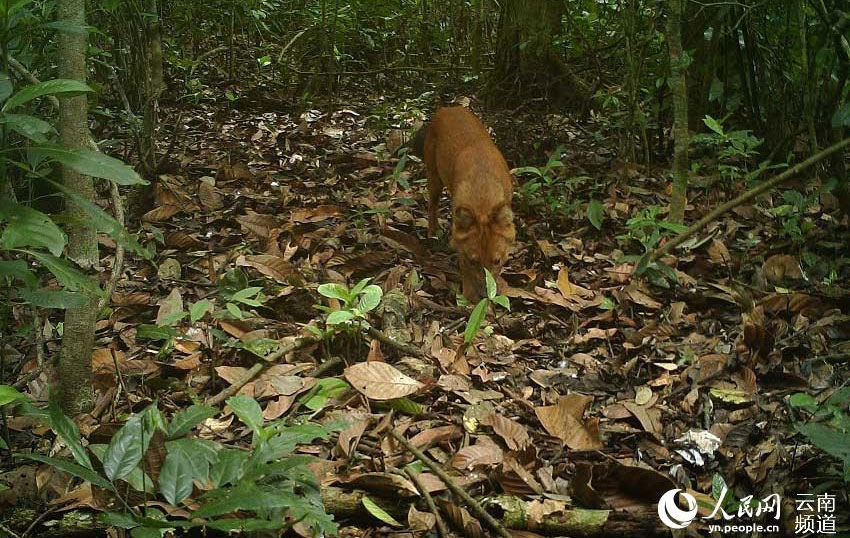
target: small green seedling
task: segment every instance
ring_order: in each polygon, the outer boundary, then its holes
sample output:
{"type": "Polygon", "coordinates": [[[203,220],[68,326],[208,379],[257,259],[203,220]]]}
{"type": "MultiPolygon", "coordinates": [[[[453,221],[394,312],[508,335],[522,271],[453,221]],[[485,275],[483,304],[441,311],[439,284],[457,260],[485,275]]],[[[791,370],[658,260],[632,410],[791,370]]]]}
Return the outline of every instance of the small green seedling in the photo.
{"type": "Polygon", "coordinates": [[[490,271],[485,268],[485,277],[487,296],[478,302],[470,316],[464,335],[464,343],[468,344],[472,343],[478,334],[485,318],[486,313],[491,302],[496,304],[510,311],[510,305],[509,300],[506,296],[497,294],[497,286],[494,278],[490,271]]]}

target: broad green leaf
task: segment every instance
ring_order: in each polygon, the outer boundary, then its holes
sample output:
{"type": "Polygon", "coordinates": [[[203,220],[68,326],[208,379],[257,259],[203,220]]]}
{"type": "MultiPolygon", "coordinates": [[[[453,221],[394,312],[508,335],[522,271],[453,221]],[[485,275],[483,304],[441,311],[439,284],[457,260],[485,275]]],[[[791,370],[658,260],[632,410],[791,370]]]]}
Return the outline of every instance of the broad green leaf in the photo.
{"type": "Polygon", "coordinates": [[[539,168],[531,166],[521,167],[511,170],[512,173],[516,175],[523,175],[530,174],[535,175],[539,177],[543,177],[543,174],[539,168]]]}
{"type": "Polygon", "coordinates": [[[88,296],[80,293],[61,290],[52,290],[46,289],[31,290],[24,288],[18,290],[20,297],[27,302],[33,305],[41,308],[60,309],[67,309],[80,308],[86,304],[89,300],[88,296]]]}
{"type": "Polygon", "coordinates": [[[587,217],[590,222],[597,230],[601,230],[604,215],[603,212],[603,204],[599,201],[594,199],[589,202],[587,209],[587,217]]]}
{"type": "Polygon", "coordinates": [[[13,280],[19,280],[25,284],[30,288],[35,288],[38,284],[38,280],[35,274],[29,268],[25,260],[19,259],[13,260],[0,260],[0,278],[10,278],[13,280]]]}
{"type": "Polygon", "coordinates": [[[37,454],[17,454],[17,456],[47,464],[57,469],[87,481],[96,486],[109,491],[114,491],[112,484],[96,472],[71,461],[62,459],[48,457],[37,454]]]}
{"type": "Polygon", "coordinates": [[[810,411],[814,411],[817,409],[818,405],[817,401],[810,395],[806,393],[796,393],[791,395],[789,399],[789,404],[793,407],[798,408],[802,408],[806,409],[810,411]]]}
{"type": "Polygon", "coordinates": [[[372,310],[378,306],[382,298],[383,291],[378,285],[369,285],[364,288],[360,297],[359,308],[364,313],[372,310]]]}
{"type": "Polygon", "coordinates": [[[181,438],[175,440],[166,442],[165,446],[169,453],[181,451],[188,456],[188,460],[192,468],[192,474],[193,478],[201,483],[205,483],[209,481],[210,470],[211,466],[218,460],[218,452],[221,447],[218,443],[212,441],[196,438],[181,438]]]}
{"type": "Polygon", "coordinates": [[[24,114],[17,114],[5,113],[0,116],[0,123],[5,124],[10,128],[22,136],[39,144],[43,144],[48,142],[48,133],[54,132],[53,126],[49,123],[42,120],[36,117],[24,114]]]}
{"type": "Polygon", "coordinates": [[[226,402],[241,421],[253,431],[258,434],[261,430],[263,421],[262,414],[262,410],[256,400],[246,395],[237,395],[227,399],[226,402]]]}
{"type": "Polygon", "coordinates": [[[497,290],[497,285],[495,280],[492,274],[489,270],[485,268],[484,270],[485,276],[485,283],[487,298],[491,300],[496,296],[497,290]]]}
{"type": "Polygon", "coordinates": [[[82,148],[72,150],[53,146],[36,146],[25,148],[29,153],[48,157],[82,174],[112,181],[120,185],[145,185],[149,183],[144,180],[129,166],[119,160],[101,153],[82,148]]]}
{"type": "Polygon", "coordinates": [[[167,326],[162,326],[146,324],[140,324],[137,328],[137,338],[147,339],[156,341],[161,340],[167,340],[175,337],[180,334],[179,330],[173,327],[167,326]]]}
{"type": "Polygon", "coordinates": [[[64,414],[60,406],[57,396],[54,391],[50,394],[48,409],[51,427],[56,434],[65,442],[77,463],[82,466],[88,469],[93,469],[89,456],[85,449],[81,443],[79,430],[74,422],[64,414]]]}
{"type": "Polygon", "coordinates": [[[368,496],[364,495],[361,501],[364,507],[368,512],[379,520],[389,525],[396,527],[401,527],[402,525],[383,509],[373,501],[368,496]]]}
{"type": "Polygon", "coordinates": [[[232,295],[231,300],[245,303],[246,304],[250,304],[252,306],[261,306],[261,304],[254,302],[254,304],[251,303],[253,297],[255,297],[258,293],[262,291],[262,287],[247,287],[236,292],[232,295]]]}
{"type": "Polygon", "coordinates": [[[237,319],[243,319],[243,314],[239,307],[234,303],[228,302],[225,306],[226,310],[237,319]]]}
{"type": "Polygon", "coordinates": [[[7,249],[13,249],[23,247],[44,247],[55,256],[61,256],[67,241],[66,235],[46,214],[26,206],[14,203],[7,199],[0,200],[0,219],[8,222],[0,239],[0,247],[7,249]]]}
{"type": "Polygon", "coordinates": [[[326,321],[327,325],[335,325],[340,324],[355,318],[355,314],[348,310],[337,310],[330,313],[328,316],[326,321]]]}
{"type": "Polygon", "coordinates": [[[850,101],[842,105],[834,114],[831,121],[832,127],[836,128],[841,127],[846,127],[850,126],[850,101]]]}
{"type": "Polygon", "coordinates": [[[191,495],[193,488],[193,476],[194,468],[190,457],[182,450],[169,451],[159,476],[159,488],[164,497],[171,505],[176,506],[182,501],[191,495]]]}
{"type": "Polygon", "coordinates": [[[195,323],[202,318],[208,312],[212,310],[213,306],[213,302],[207,299],[204,299],[193,304],[190,308],[190,319],[191,323],[195,323]]]}
{"type": "Polygon", "coordinates": [[[328,400],[338,397],[350,389],[350,385],[345,381],[338,378],[320,378],[317,383],[314,390],[306,394],[301,400],[304,406],[314,411],[320,410],[327,404],[328,400]]]}
{"type": "Polygon", "coordinates": [[[850,433],[839,431],[828,427],[820,423],[812,423],[797,425],[796,429],[807,437],[816,446],[825,452],[842,460],[846,460],[850,459],[850,433]]]}
{"type": "Polygon", "coordinates": [[[635,276],[641,276],[650,266],[651,262],[650,258],[650,254],[651,253],[647,252],[638,259],[634,272],[635,276]]]}
{"type": "Polygon", "coordinates": [[[419,404],[407,398],[399,398],[391,400],[387,401],[387,403],[391,408],[402,413],[413,416],[420,415],[424,412],[424,408],[419,404]]]}
{"type": "Polygon", "coordinates": [[[349,295],[351,297],[355,297],[359,295],[370,281],[372,277],[366,277],[361,280],[350,290],[349,295]]]}
{"type": "Polygon", "coordinates": [[[16,389],[9,385],[0,385],[0,406],[4,406],[9,404],[15,401],[22,400],[26,400],[27,396],[21,393],[16,389]]]}
{"type": "Polygon", "coordinates": [[[494,303],[509,311],[510,311],[510,302],[507,296],[502,295],[498,295],[492,299],[494,303]]]}
{"type": "Polygon", "coordinates": [[[142,526],[139,526],[131,529],[130,534],[131,538],[161,538],[167,534],[168,530],[166,529],[154,528],[142,526]]]}
{"type": "Polygon", "coordinates": [[[203,421],[216,415],[217,409],[205,405],[195,404],[176,414],[171,420],[168,426],[168,438],[173,439],[181,437],[185,435],[197,425],[203,421]]]}
{"type": "Polygon", "coordinates": [[[29,250],[23,250],[28,254],[34,257],[43,265],[70,291],[79,291],[91,296],[102,296],[103,292],[94,281],[78,270],[65,260],[48,254],[29,250]]]}
{"type": "Polygon", "coordinates": [[[716,133],[720,135],[724,135],[724,131],[722,125],[716,120],[710,116],[706,115],[703,120],[704,124],[710,129],[716,133]]]}
{"type": "Polygon", "coordinates": [[[481,299],[476,306],[473,311],[468,322],[464,335],[464,341],[468,344],[474,340],[484,320],[489,302],[489,299],[481,299]]]}
{"type": "MultiPolygon", "coordinates": [[[[14,88],[10,78],[7,73],[0,73],[0,102],[4,101],[11,95],[14,90],[14,88]]],[[[2,11],[1,7],[0,11],[2,11]]]]}
{"type": "Polygon", "coordinates": [[[42,96],[69,93],[79,94],[95,91],[84,83],[73,79],[53,79],[28,86],[22,89],[10,97],[2,107],[2,111],[9,111],[25,103],[42,96]]]}
{"type": "Polygon", "coordinates": [[[347,303],[350,299],[350,292],[344,285],[336,283],[328,283],[320,285],[317,289],[318,293],[326,297],[337,299],[347,303]]]}
{"type": "Polygon", "coordinates": [[[210,480],[215,487],[221,487],[230,484],[235,484],[242,478],[244,471],[244,467],[250,456],[250,452],[236,449],[230,449],[226,448],[218,452],[218,461],[214,463],[210,471],[210,480]]]}
{"type": "Polygon", "coordinates": [[[151,259],[150,252],[141,245],[134,236],[127,231],[119,222],[96,204],[88,200],[74,191],[57,182],[48,181],[88,214],[92,218],[92,223],[97,229],[106,233],[127,250],[138,254],[147,259],[151,259]]]}
{"type": "MultiPolygon", "coordinates": [[[[141,468],[137,466],[126,476],[120,479],[128,484],[135,490],[139,492],[143,492],[153,494],[156,492],[153,481],[141,468]]],[[[97,458],[101,463],[103,462],[108,446],[103,444],[92,444],[87,447],[97,458]]]]}
{"type": "Polygon", "coordinates": [[[127,513],[106,512],[99,515],[99,520],[108,525],[123,529],[132,529],[139,526],[140,524],[131,514],[127,513]]]}
{"type": "Polygon", "coordinates": [[[60,31],[87,35],[90,32],[98,31],[95,27],[86,25],[81,25],[65,20],[59,20],[38,25],[44,28],[60,31]]]}
{"type": "Polygon", "coordinates": [[[113,437],[104,456],[103,466],[107,477],[111,480],[116,480],[127,476],[138,465],[142,458],[145,450],[141,416],[131,416],[125,424],[113,437]]]}

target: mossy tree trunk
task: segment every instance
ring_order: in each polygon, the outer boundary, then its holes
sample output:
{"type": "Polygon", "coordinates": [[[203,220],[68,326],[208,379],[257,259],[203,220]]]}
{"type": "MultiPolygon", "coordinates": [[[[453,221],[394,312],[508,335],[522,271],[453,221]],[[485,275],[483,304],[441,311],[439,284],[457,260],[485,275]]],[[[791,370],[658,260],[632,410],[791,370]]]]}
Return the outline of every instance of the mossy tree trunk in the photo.
{"type": "Polygon", "coordinates": [[[688,146],[689,142],[688,121],[688,103],[686,81],[686,66],[682,47],[681,36],[682,0],[669,0],[669,13],[667,29],[667,37],[670,60],[670,85],[674,114],[673,127],[674,149],[672,168],[673,179],[669,218],[673,222],[681,223],[684,219],[685,208],[687,201],[688,173],[688,146]]]}
{"type": "MultiPolygon", "coordinates": [[[[57,367],[62,407],[67,414],[74,415],[91,408],[94,400],[91,364],[97,309],[97,300],[91,297],[83,307],[66,310],[60,360],[57,367]]],[[[64,24],[58,32],[58,77],[86,81],[86,33],[74,30],[85,26],[85,0],[58,0],[57,5],[57,20],[64,24]]],[[[87,273],[94,275],[98,265],[98,249],[94,227],[86,211],[69,199],[66,210],[69,221],[66,230],[69,239],[67,256],[87,273]]],[[[59,133],[62,145],[69,149],[85,147],[87,139],[87,97],[83,95],[72,97],[59,97],[60,109],[59,133]]],[[[93,179],[63,166],[62,177],[65,186],[92,202],[96,199],[93,179]]]]}

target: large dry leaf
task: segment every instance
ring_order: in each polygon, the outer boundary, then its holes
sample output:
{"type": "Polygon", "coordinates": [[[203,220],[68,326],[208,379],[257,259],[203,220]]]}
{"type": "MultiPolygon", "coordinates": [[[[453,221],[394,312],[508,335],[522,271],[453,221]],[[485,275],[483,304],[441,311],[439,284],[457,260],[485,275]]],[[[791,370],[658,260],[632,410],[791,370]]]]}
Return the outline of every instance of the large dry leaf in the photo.
{"type": "Polygon", "coordinates": [[[205,248],[205,244],[189,234],[182,232],[173,232],[165,234],[164,240],[167,247],[183,251],[193,251],[205,248]]]}
{"type": "Polygon", "coordinates": [[[249,211],[246,215],[239,216],[236,220],[246,229],[261,239],[267,239],[270,235],[273,229],[280,228],[280,224],[277,218],[273,216],[260,214],[249,211]]]}
{"type": "Polygon", "coordinates": [[[368,398],[375,400],[387,400],[405,397],[415,393],[423,387],[421,383],[407,376],[391,365],[381,362],[363,362],[348,367],[344,373],[345,377],[352,386],[368,398]]]}
{"type": "Polygon", "coordinates": [[[160,307],[156,319],[156,323],[160,326],[165,318],[172,315],[183,311],[183,300],[180,291],[176,288],[174,288],[165,299],[160,302],[160,307]]]}
{"type": "Polygon", "coordinates": [[[475,445],[465,447],[459,450],[451,459],[451,465],[458,470],[467,470],[477,466],[492,465],[500,463],[503,457],[503,452],[499,447],[491,442],[481,442],[475,445]]]}
{"type": "Polygon", "coordinates": [[[249,266],[255,268],[263,274],[274,279],[279,283],[284,284],[290,283],[291,277],[299,275],[296,268],[292,264],[277,256],[266,254],[257,255],[241,256],[236,260],[236,266],[249,266]]]}
{"type": "Polygon", "coordinates": [[[198,190],[198,197],[204,209],[216,211],[222,207],[222,198],[211,184],[205,181],[201,181],[198,190]]]}
{"type": "Polygon", "coordinates": [[[293,223],[304,223],[319,222],[342,213],[340,207],[335,205],[322,205],[312,208],[305,208],[292,211],[290,218],[293,223]]]}
{"type": "Polygon", "coordinates": [[[162,222],[170,218],[181,211],[180,207],[173,205],[163,205],[149,211],[142,216],[142,220],[145,222],[162,222]]]}
{"type": "Polygon", "coordinates": [[[482,424],[493,427],[494,431],[503,439],[510,450],[517,451],[523,450],[530,444],[530,439],[527,431],[525,427],[519,423],[496,413],[492,413],[483,417],[481,421],[482,424]]]}
{"type": "Polygon", "coordinates": [[[548,433],[562,440],[565,445],[574,450],[579,451],[597,450],[603,448],[599,436],[598,417],[584,421],[582,417],[585,411],[593,401],[593,396],[574,394],[559,397],[557,405],[536,408],[535,413],[548,433]]]}

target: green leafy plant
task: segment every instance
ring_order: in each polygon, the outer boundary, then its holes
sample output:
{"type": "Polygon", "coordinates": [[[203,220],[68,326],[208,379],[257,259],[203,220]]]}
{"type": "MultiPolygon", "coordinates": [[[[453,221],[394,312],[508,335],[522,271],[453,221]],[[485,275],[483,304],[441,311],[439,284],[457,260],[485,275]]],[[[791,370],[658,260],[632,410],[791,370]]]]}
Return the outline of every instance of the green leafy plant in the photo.
{"type": "MultiPolygon", "coordinates": [[[[724,129],[723,119],[718,120],[706,114],[703,122],[713,132],[709,133],[700,133],[694,136],[692,141],[695,147],[703,147],[708,149],[717,156],[716,170],[721,177],[727,179],[738,179],[755,175],[751,169],[753,160],[757,155],[757,150],[764,140],[753,136],[750,130],[736,130],[728,131],[724,129]]],[[[768,168],[762,167],[755,171],[760,173],[768,168]]]]}
{"type": "Polygon", "coordinates": [[[317,308],[327,313],[326,328],[332,331],[351,328],[368,328],[369,324],[367,320],[368,313],[378,307],[382,299],[383,293],[381,287],[368,283],[372,278],[364,278],[351,289],[342,284],[334,283],[321,284],[318,288],[318,292],[323,296],[340,302],[339,308],[334,308],[318,305],[317,308]]]}
{"type": "Polygon", "coordinates": [[[675,272],[664,264],[649,261],[648,256],[658,244],[662,238],[677,234],[687,229],[684,225],[669,222],[658,218],[661,208],[657,206],[650,206],[639,211],[637,215],[629,219],[626,224],[627,233],[616,237],[620,240],[635,241],[640,243],[644,251],[642,255],[625,255],[621,257],[620,262],[637,263],[636,272],[640,274],[647,273],[650,280],[660,285],[666,285],[665,276],[671,280],[676,280],[675,272]]]}
{"type": "Polygon", "coordinates": [[[480,332],[483,323],[488,309],[491,303],[496,304],[509,311],[510,309],[510,304],[509,300],[506,296],[497,294],[497,285],[493,276],[486,268],[484,270],[487,296],[483,298],[477,303],[470,316],[464,334],[464,342],[468,344],[472,343],[480,332]]]}
{"type": "MultiPolygon", "coordinates": [[[[106,232],[129,251],[148,257],[149,253],[111,216],[95,204],[48,178],[56,163],[87,175],[112,181],[121,185],[133,185],[145,183],[133,169],[113,158],[88,149],[69,150],[56,144],[56,131],[52,124],[36,116],[21,112],[24,105],[44,96],[81,94],[94,91],[79,81],[62,79],[50,80],[27,86],[14,93],[10,80],[4,74],[0,79],[0,122],[4,151],[0,153],[0,193],[12,192],[4,183],[11,181],[9,172],[13,171],[25,181],[48,183],[61,194],[85,210],[98,230],[106,232]]],[[[81,306],[91,297],[103,295],[98,286],[62,256],[68,238],[52,217],[3,194],[0,199],[0,282],[6,285],[10,299],[23,301],[44,308],[68,308],[81,306]],[[56,290],[40,287],[41,269],[52,273],[65,289],[56,290]],[[26,257],[36,260],[36,266],[27,263],[26,257]]]]}
{"type": "Polygon", "coordinates": [[[842,467],[837,473],[845,483],[850,483],[850,413],[847,408],[850,403],[850,387],[845,386],[836,390],[825,400],[819,401],[807,393],[796,393],[790,396],[788,402],[791,407],[807,414],[809,421],[794,423],[794,429],[803,435],[814,445],[837,460],[842,467]]]}
{"type": "MultiPolygon", "coordinates": [[[[102,520],[107,524],[131,530],[133,536],[149,536],[150,532],[203,527],[227,532],[234,531],[285,530],[298,521],[316,536],[334,534],[338,527],[324,509],[319,486],[308,466],[313,457],[293,454],[298,445],[327,438],[335,427],[326,427],[312,423],[289,425],[280,420],[264,424],[261,407],[252,397],[241,395],[226,400],[233,412],[252,433],[251,447],[247,450],[189,436],[196,425],[218,413],[217,409],[203,405],[193,405],[167,420],[154,404],[130,418],[115,434],[108,445],[95,444],[84,447],[75,423],[62,413],[57,402],[52,398],[48,411],[48,420],[52,429],[68,447],[74,461],[37,454],[19,454],[15,456],[41,462],[86,481],[118,498],[124,511],[103,513],[102,520]],[[169,516],[158,508],[132,506],[126,486],[137,492],[158,496],[171,506],[188,508],[184,501],[193,498],[196,508],[187,518],[169,516]],[[166,454],[154,482],[143,463],[145,455],[154,445],[166,454]],[[195,495],[197,486],[206,491],[195,495]],[[239,512],[241,518],[227,517],[239,512]]],[[[0,403],[4,393],[0,388],[0,403]]]]}
{"type": "MultiPolygon", "coordinates": [[[[518,191],[520,205],[526,210],[543,211],[550,216],[571,217],[577,212],[583,202],[575,196],[576,187],[585,183],[590,179],[586,176],[567,177],[559,173],[565,164],[559,159],[564,150],[560,145],[550,156],[546,164],[542,167],[529,166],[517,168],[512,171],[519,177],[528,177],[521,184],[518,191]]],[[[601,229],[603,218],[603,206],[598,200],[591,200],[588,204],[586,214],[589,221],[595,228],[601,229]]]]}

